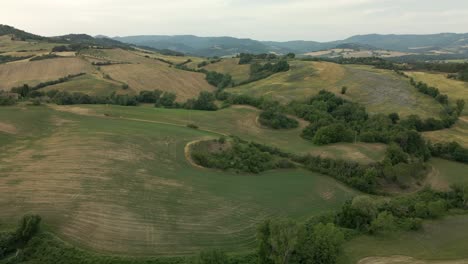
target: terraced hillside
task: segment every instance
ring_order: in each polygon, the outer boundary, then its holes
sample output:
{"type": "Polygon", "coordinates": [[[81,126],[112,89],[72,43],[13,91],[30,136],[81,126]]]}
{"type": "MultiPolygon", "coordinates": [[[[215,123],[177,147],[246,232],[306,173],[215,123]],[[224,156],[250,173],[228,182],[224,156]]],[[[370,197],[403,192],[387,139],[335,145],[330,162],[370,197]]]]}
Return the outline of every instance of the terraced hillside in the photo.
{"type": "Polygon", "coordinates": [[[179,125],[126,118],[107,117],[99,114],[93,108],[71,107],[65,112],[43,107],[2,107],[0,118],[2,124],[0,134],[1,149],[0,194],[1,218],[12,222],[26,212],[39,213],[44,219],[48,230],[54,231],[59,237],[74,244],[97,251],[133,255],[174,255],[194,253],[202,249],[219,248],[237,252],[251,249],[255,241],[253,236],[256,224],[266,217],[287,216],[300,219],[304,217],[329,211],[339,206],[355,192],[327,177],[301,170],[277,170],[255,175],[227,173],[193,167],[185,158],[184,148],[188,142],[201,139],[218,137],[220,133],[192,129],[179,125]]]}
{"type": "Polygon", "coordinates": [[[429,117],[439,113],[442,107],[433,103],[432,99],[418,93],[416,89],[409,84],[408,80],[391,71],[376,69],[369,66],[351,65],[342,65],[325,62],[292,61],[289,72],[279,73],[262,80],[230,89],[233,93],[242,93],[254,96],[266,96],[285,102],[293,100],[300,100],[315,95],[319,90],[325,89],[339,94],[342,86],[348,86],[348,91],[344,97],[360,103],[366,106],[370,112],[378,112],[387,113],[396,112],[403,116],[410,114],[417,114],[424,117],[429,117]]]}

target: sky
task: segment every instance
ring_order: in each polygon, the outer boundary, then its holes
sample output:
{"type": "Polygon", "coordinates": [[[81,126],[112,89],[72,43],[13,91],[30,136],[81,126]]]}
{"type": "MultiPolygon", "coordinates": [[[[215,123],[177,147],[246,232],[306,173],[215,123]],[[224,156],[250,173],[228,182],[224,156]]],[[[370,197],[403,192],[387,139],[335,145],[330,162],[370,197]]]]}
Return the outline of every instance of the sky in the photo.
{"type": "Polygon", "coordinates": [[[291,40],[305,40],[326,41],[343,39],[353,35],[374,33],[387,34],[426,34],[446,32],[464,33],[468,32],[468,0],[283,0],[101,0],[16,0],[3,2],[0,11],[0,24],[7,24],[29,32],[45,36],[53,36],[71,33],[84,33],[92,35],[122,36],[137,35],[175,35],[188,34],[202,36],[229,36],[262,40],[286,41],[291,40]]]}

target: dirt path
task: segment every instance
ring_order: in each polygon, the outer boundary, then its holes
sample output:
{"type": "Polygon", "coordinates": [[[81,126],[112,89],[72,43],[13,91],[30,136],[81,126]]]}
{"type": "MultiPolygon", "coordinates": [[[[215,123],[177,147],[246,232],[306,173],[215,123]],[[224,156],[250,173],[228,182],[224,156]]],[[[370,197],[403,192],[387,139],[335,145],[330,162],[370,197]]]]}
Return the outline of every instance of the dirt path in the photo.
{"type": "Polygon", "coordinates": [[[192,159],[190,152],[192,146],[200,142],[211,139],[213,138],[203,138],[205,139],[201,139],[193,141],[192,141],[186,144],[184,151],[185,157],[188,163],[189,163],[193,166],[202,169],[208,169],[198,164],[192,159]]]}
{"type": "Polygon", "coordinates": [[[10,124],[6,123],[0,122],[0,132],[3,132],[9,134],[16,134],[17,132],[17,131],[16,127],[10,124]]]}
{"type": "MultiPolygon", "coordinates": [[[[55,110],[60,111],[72,113],[80,115],[92,116],[102,118],[113,119],[133,121],[149,123],[157,124],[161,124],[174,126],[187,128],[187,126],[183,124],[174,123],[158,121],[144,119],[132,118],[128,118],[120,116],[107,116],[98,114],[89,109],[75,106],[71,107],[67,107],[54,105],[47,105],[55,110]]],[[[217,134],[221,136],[229,136],[228,134],[208,129],[198,128],[197,130],[210,133],[217,134]]]]}

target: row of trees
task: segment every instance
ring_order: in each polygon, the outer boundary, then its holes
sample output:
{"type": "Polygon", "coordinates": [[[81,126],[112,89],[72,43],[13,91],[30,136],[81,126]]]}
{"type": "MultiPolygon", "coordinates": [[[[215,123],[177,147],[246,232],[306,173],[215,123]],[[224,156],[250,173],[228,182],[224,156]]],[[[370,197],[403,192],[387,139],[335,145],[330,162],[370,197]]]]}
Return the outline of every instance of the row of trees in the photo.
{"type": "Polygon", "coordinates": [[[68,75],[68,76],[60,78],[56,80],[46,81],[47,82],[42,82],[34,86],[29,86],[27,83],[22,86],[12,88],[10,92],[18,94],[22,97],[26,97],[24,98],[31,97],[39,97],[44,95],[45,94],[36,90],[38,90],[46,87],[52,85],[54,85],[62,83],[69,81],[74,78],[84,75],[86,74],[84,73],[80,73],[78,74],[68,75]]]}
{"type": "Polygon", "coordinates": [[[442,142],[438,142],[440,143],[431,144],[429,145],[429,149],[431,152],[432,156],[439,157],[459,162],[468,163],[468,149],[461,146],[459,143],[455,142],[448,142],[444,143],[442,142]]]}
{"type": "Polygon", "coordinates": [[[15,61],[27,59],[32,57],[34,56],[16,56],[4,55],[0,55],[0,64],[15,61]]]}

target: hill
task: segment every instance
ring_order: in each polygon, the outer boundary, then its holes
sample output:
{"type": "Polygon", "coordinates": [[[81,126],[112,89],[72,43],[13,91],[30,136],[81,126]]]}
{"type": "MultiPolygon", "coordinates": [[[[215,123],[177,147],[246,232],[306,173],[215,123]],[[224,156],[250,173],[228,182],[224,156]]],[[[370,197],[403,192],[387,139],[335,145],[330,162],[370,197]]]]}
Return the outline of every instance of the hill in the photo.
{"type": "Polygon", "coordinates": [[[141,45],[161,49],[170,49],[189,54],[208,57],[219,56],[230,56],[240,53],[276,53],[285,54],[290,52],[301,54],[335,48],[352,47],[365,47],[369,50],[378,49],[404,52],[421,53],[432,52],[436,51],[439,53],[455,53],[459,52],[466,53],[468,41],[468,34],[442,33],[443,34],[421,35],[384,35],[374,34],[353,36],[347,39],[327,42],[305,41],[301,40],[295,41],[280,42],[276,41],[260,41],[249,39],[242,39],[230,37],[199,37],[191,35],[171,36],[154,35],[148,36],[139,36],[117,37],[113,39],[137,45],[141,45]]]}

